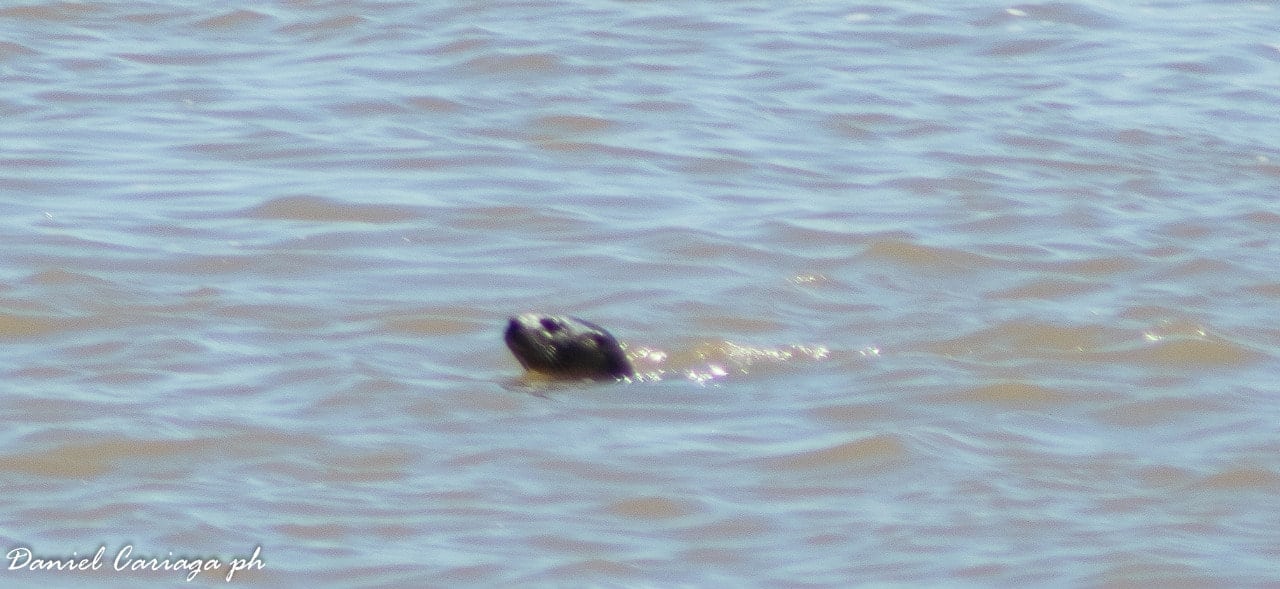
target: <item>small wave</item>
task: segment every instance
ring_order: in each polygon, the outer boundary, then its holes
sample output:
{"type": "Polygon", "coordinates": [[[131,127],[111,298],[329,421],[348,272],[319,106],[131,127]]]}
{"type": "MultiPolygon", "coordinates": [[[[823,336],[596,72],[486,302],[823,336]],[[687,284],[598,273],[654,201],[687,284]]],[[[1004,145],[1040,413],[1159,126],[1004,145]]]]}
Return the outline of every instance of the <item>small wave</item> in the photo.
{"type": "Polygon", "coordinates": [[[0,313],[0,338],[14,338],[37,337],[62,331],[66,327],[65,322],[54,318],[26,315],[18,315],[6,313],[0,313]]]}
{"type": "Polygon", "coordinates": [[[417,208],[398,205],[344,203],[333,199],[304,195],[296,195],[276,198],[244,211],[245,216],[264,219],[323,222],[348,222],[374,224],[383,224],[405,222],[421,218],[425,215],[417,208]]]}
{"type": "Polygon", "coordinates": [[[1246,347],[1213,336],[1162,338],[1146,345],[1110,351],[1104,351],[1093,354],[1091,358],[1099,361],[1132,363],[1159,367],[1206,367],[1217,366],[1221,367],[1245,365],[1258,359],[1260,354],[1246,347]]]}
{"type": "Polygon", "coordinates": [[[697,511],[687,504],[663,497],[648,496],[622,500],[610,505],[607,509],[610,513],[630,519],[663,520],[685,516],[697,511]]]}
{"type": "Polygon", "coordinates": [[[985,256],[952,248],[930,246],[899,240],[890,239],[873,242],[864,254],[871,259],[880,259],[912,266],[936,268],[984,268],[996,266],[995,261],[985,256]]]}
{"type": "Polygon", "coordinates": [[[811,449],[786,453],[766,458],[765,463],[772,470],[819,470],[852,466],[871,467],[904,459],[908,453],[907,447],[898,436],[887,434],[879,434],[811,449]]]}
{"type": "Polygon", "coordinates": [[[963,391],[949,398],[965,402],[986,403],[1014,407],[1022,407],[1067,404],[1076,400],[1076,395],[1057,389],[1020,382],[1005,382],[981,386],[963,391]]]}
{"type": "Polygon", "coordinates": [[[117,462],[128,460],[144,460],[183,454],[197,454],[215,440],[137,440],[116,439],[85,443],[71,443],[49,449],[0,456],[0,469],[44,476],[76,478],[99,476],[112,470],[117,462]]]}

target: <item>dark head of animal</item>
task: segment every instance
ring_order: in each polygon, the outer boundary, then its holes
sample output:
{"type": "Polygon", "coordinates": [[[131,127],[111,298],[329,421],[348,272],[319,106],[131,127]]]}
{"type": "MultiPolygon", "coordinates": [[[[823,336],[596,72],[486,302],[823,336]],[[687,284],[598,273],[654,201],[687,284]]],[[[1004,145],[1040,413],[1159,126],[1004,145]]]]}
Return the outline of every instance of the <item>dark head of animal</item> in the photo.
{"type": "Polygon", "coordinates": [[[530,371],[556,378],[581,378],[604,379],[630,377],[634,372],[621,346],[608,331],[590,322],[573,317],[527,313],[510,318],[505,334],[505,340],[510,350],[523,367],[530,371]]]}

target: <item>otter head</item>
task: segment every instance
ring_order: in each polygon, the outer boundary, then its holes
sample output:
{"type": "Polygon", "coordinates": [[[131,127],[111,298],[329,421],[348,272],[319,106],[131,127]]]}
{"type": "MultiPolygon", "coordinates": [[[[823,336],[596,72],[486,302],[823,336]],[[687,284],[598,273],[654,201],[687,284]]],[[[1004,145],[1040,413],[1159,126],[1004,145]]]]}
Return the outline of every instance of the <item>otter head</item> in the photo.
{"type": "Polygon", "coordinates": [[[621,347],[611,334],[595,324],[572,317],[529,313],[510,318],[505,334],[505,340],[510,350],[523,367],[530,371],[555,378],[582,378],[605,379],[633,376],[633,370],[621,347]]]}

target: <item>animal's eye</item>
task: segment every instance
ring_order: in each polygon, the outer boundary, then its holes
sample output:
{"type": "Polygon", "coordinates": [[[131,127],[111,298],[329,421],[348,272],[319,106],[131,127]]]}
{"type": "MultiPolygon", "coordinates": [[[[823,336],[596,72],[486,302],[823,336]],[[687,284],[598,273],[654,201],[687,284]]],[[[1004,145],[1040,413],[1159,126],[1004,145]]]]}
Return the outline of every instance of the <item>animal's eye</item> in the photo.
{"type": "Polygon", "coordinates": [[[558,322],[551,318],[542,318],[540,322],[543,328],[550,332],[555,332],[559,330],[561,326],[558,322]]]}

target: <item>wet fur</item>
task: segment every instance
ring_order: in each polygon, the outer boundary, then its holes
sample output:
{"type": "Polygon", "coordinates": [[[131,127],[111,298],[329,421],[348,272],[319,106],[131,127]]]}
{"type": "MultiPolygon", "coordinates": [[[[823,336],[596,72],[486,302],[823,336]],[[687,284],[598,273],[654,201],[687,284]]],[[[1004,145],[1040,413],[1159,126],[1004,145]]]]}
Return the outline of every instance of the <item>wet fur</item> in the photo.
{"type": "Polygon", "coordinates": [[[621,346],[609,332],[595,324],[575,317],[529,313],[510,318],[505,334],[505,340],[510,350],[523,367],[532,372],[554,378],[600,379],[600,380],[627,378],[634,375],[634,371],[621,346]]]}

